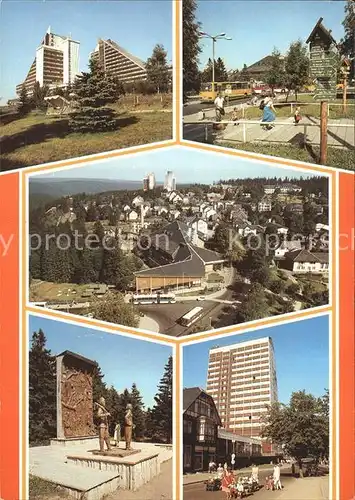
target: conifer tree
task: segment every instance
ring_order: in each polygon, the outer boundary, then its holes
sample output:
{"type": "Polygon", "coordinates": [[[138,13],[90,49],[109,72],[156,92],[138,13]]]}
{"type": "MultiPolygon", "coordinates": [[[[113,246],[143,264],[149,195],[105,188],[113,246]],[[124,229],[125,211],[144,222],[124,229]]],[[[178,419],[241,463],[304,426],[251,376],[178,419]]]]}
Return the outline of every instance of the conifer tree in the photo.
{"type": "Polygon", "coordinates": [[[137,440],[141,439],[145,433],[145,416],[144,405],[142,397],[135,383],[133,383],[131,390],[131,398],[132,410],[135,428],[134,431],[134,438],[137,440]]]}
{"type": "Polygon", "coordinates": [[[172,395],[173,373],[173,367],[172,356],[170,356],[166,365],[165,366],[163,377],[162,377],[158,386],[158,392],[154,398],[155,404],[151,411],[151,419],[154,433],[153,438],[159,439],[168,443],[171,443],[172,437],[172,395]]]}
{"type": "Polygon", "coordinates": [[[170,78],[169,74],[169,70],[167,62],[167,53],[164,48],[162,44],[157,44],[153,50],[152,56],[148,58],[146,66],[147,74],[147,81],[154,86],[156,92],[160,93],[168,91],[170,78]]]}
{"type": "Polygon", "coordinates": [[[31,101],[28,95],[27,89],[26,89],[25,85],[23,85],[19,96],[20,103],[18,109],[18,113],[19,111],[20,115],[24,116],[30,112],[31,108],[31,101]]]}
{"type": "Polygon", "coordinates": [[[31,444],[45,444],[50,438],[54,438],[56,434],[56,386],[55,363],[55,358],[51,355],[51,351],[46,348],[46,337],[41,329],[32,335],[31,346],[29,353],[29,440],[31,444]]]}
{"type": "Polygon", "coordinates": [[[197,4],[196,0],[183,0],[182,10],[183,8],[183,84],[184,100],[186,100],[186,94],[190,91],[198,91],[200,86],[200,73],[198,67],[198,57],[201,50],[199,43],[199,34],[200,26],[196,19],[196,14],[197,4]]]}
{"type": "Polygon", "coordinates": [[[74,100],[76,104],[76,110],[71,114],[69,124],[71,129],[75,132],[100,132],[114,130],[117,128],[117,121],[114,110],[106,105],[116,102],[118,93],[117,82],[111,75],[106,75],[97,60],[91,59],[89,63],[89,72],[85,72],[78,76],[73,86],[74,100]]]}

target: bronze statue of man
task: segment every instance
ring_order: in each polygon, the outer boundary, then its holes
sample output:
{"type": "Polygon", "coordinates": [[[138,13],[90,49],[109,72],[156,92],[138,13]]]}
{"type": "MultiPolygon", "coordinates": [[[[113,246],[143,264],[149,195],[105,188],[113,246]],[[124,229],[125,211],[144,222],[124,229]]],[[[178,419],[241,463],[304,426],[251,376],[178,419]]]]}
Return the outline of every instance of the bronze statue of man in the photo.
{"type": "Polygon", "coordinates": [[[132,436],[133,421],[132,406],[131,404],[127,404],[126,408],[125,419],[125,426],[124,430],[126,445],[126,450],[132,450],[131,446],[132,436]]]}
{"type": "Polygon", "coordinates": [[[105,400],[102,396],[99,400],[99,403],[95,403],[98,408],[97,412],[97,416],[99,421],[99,438],[100,450],[101,452],[105,451],[104,445],[106,442],[107,450],[111,449],[110,443],[110,439],[108,425],[108,418],[110,414],[107,410],[105,404],[105,400]]]}

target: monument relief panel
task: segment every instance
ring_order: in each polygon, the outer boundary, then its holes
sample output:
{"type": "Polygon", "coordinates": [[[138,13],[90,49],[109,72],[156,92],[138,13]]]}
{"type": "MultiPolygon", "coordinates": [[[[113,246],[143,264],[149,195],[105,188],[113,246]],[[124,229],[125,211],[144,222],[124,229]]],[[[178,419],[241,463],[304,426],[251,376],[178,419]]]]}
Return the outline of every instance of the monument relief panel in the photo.
{"type": "Polygon", "coordinates": [[[93,420],[93,383],[92,379],[95,366],[95,362],[69,351],[65,351],[57,357],[57,438],[74,438],[92,436],[97,434],[93,420]]]}

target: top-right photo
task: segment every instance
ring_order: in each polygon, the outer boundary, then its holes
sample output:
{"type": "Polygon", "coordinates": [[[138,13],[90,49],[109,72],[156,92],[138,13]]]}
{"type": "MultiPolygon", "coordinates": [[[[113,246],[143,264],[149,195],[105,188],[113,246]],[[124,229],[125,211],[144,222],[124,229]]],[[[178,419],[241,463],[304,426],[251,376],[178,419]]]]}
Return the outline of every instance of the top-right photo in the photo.
{"type": "Polygon", "coordinates": [[[183,0],[183,140],[197,142],[348,170],[355,170],[354,154],[355,146],[355,0],[339,1],[225,1],[183,0]]]}

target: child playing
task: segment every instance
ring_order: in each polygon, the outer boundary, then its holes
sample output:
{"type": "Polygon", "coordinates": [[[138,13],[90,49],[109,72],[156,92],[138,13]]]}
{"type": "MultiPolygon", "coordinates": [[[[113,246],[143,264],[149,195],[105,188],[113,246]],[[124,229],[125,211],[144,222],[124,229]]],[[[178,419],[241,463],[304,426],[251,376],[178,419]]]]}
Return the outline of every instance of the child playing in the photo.
{"type": "Polygon", "coordinates": [[[302,118],[300,112],[300,106],[297,106],[295,110],[294,117],[294,123],[297,124],[299,123],[302,118]]]}
{"type": "MultiPolygon", "coordinates": [[[[238,112],[237,108],[235,107],[233,110],[231,118],[231,121],[238,122],[240,118],[238,112]]],[[[234,123],[234,125],[239,125],[239,123],[234,123]]]]}

